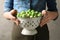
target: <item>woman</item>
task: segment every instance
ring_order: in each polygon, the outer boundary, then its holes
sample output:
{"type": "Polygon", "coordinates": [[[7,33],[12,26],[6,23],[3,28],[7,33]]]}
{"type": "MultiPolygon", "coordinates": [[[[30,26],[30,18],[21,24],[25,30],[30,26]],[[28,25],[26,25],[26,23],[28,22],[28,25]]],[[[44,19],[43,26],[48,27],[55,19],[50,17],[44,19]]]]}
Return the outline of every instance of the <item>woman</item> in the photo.
{"type": "Polygon", "coordinates": [[[12,40],[49,40],[49,31],[47,25],[47,23],[51,20],[55,20],[57,18],[58,14],[56,6],[56,0],[5,0],[4,4],[5,2],[4,9],[5,13],[3,15],[4,17],[11,20],[15,23],[12,31],[13,31],[12,34],[12,40]],[[30,35],[32,36],[24,35],[20,34],[20,33],[22,29],[23,28],[18,27],[20,26],[17,27],[18,23],[19,25],[19,20],[15,17],[18,11],[19,12],[20,12],[24,10],[25,11],[29,9],[32,9],[36,11],[42,12],[43,17],[42,18],[39,26],[37,27],[39,28],[36,28],[38,32],[36,35],[30,35]],[[46,5],[47,3],[47,7],[48,9],[46,11],[46,5]],[[17,11],[16,12],[16,10],[17,10],[17,11]],[[14,11],[15,11],[15,12],[14,13],[14,11]],[[17,24],[17,25],[16,26],[16,24],[17,24]]]}

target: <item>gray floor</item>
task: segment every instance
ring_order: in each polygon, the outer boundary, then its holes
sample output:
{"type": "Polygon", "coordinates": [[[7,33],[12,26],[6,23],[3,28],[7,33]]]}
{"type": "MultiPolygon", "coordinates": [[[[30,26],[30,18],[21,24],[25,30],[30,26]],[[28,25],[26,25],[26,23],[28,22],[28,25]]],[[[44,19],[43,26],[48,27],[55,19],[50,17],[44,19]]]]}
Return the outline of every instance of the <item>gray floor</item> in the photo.
{"type": "MultiPolygon", "coordinates": [[[[11,31],[12,31],[13,23],[11,21],[9,21],[3,18],[2,14],[5,13],[3,12],[3,2],[4,0],[0,0],[0,40],[11,40],[11,31]]],[[[56,21],[51,21],[50,23],[48,23],[48,25],[49,27],[48,27],[50,32],[50,40],[60,40],[60,16],[59,17],[56,21]]],[[[57,7],[58,7],[59,13],[60,13],[60,5],[59,5],[60,3],[59,2],[60,2],[60,0],[57,0],[57,7]]],[[[60,14],[59,14],[60,15],[60,14]]]]}

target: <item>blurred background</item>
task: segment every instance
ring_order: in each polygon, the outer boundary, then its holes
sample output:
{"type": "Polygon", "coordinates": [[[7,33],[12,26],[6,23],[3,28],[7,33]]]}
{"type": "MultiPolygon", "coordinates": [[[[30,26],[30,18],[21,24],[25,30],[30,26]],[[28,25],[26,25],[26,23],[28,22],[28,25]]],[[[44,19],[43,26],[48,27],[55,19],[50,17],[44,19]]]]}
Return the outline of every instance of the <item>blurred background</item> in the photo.
{"type": "MultiPolygon", "coordinates": [[[[4,18],[3,18],[2,14],[4,13],[3,10],[3,8],[4,0],[0,0],[0,40],[11,40],[11,32],[13,27],[13,23],[11,21],[7,20],[4,18]]],[[[59,17],[56,21],[51,21],[49,24],[48,22],[48,26],[50,33],[50,40],[60,40],[60,16],[59,17]]],[[[57,0],[57,6],[59,14],[60,15],[60,0],[57,0]]],[[[53,5],[52,4],[52,6],[53,6],[53,5]]]]}

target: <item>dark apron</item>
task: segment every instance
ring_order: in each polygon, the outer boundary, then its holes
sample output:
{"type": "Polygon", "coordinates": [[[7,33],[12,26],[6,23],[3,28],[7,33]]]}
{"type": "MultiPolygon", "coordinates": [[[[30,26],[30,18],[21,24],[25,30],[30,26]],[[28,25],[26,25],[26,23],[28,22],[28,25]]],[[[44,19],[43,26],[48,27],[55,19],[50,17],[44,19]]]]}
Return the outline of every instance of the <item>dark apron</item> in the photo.
{"type": "Polygon", "coordinates": [[[22,35],[21,32],[22,28],[21,27],[16,25],[15,23],[12,31],[12,40],[49,40],[49,33],[47,25],[45,25],[42,27],[39,26],[36,28],[38,32],[37,34],[32,36],[22,35]]]}

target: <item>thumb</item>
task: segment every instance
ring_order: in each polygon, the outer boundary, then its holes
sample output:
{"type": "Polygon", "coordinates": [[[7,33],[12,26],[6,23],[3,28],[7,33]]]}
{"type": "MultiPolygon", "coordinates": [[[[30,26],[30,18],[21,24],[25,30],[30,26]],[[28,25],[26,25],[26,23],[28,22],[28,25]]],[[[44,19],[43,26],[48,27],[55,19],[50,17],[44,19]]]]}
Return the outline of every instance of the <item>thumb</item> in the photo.
{"type": "Polygon", "coordinates": [[[16,16],[17,14],[17,10],[14,9],[10,11],[13,16],[16,16]]]}
{"type": "Polygon", "coordinates": [[[45,10],[42,11],[42,16],[46,16],[47,15],[47,11],[45,10]]]}

